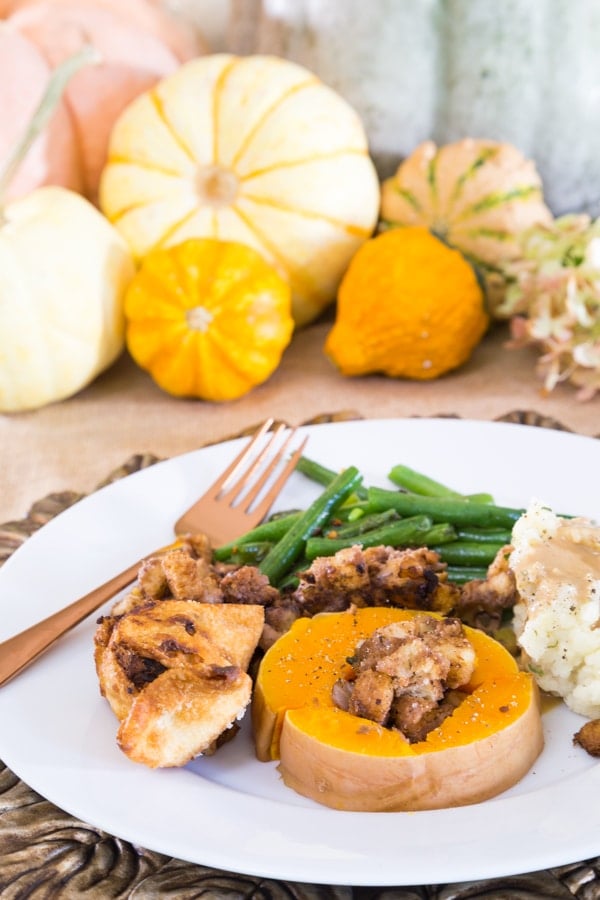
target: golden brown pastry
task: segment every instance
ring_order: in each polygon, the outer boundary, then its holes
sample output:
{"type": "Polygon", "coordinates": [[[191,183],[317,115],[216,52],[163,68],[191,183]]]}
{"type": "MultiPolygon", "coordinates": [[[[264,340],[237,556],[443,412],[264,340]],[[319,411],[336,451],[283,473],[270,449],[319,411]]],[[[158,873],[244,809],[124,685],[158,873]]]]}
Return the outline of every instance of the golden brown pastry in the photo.
{"type": "Polygon", "coordinates": [[[218,738],[242,716],[251,698],[252,682],[246,671],[261,635],[264,623],[264,611],[261,605],[225,603],[216,604],[174,599],[166,599],[139,605],[120,615],[107,616],[100,620],[95,637],[95,662],[101,690],[120,722],[117,738],[120,748],[132,759],[152,767],[182,765],[197,755],[212,751],[218,738]]]}

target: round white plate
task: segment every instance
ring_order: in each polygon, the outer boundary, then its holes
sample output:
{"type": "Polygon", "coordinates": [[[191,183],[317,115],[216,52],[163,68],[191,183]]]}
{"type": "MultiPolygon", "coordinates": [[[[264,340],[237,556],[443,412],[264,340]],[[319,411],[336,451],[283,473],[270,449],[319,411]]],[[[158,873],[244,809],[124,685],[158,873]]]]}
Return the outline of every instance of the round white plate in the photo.
{"type": "MultiPolygon", "coordinates": [[[[600,788],[600,765],[571,741],[582,720],[558,704],[544,715],[546,747],[530,773],[515,787],[496,799],[474,806],[430,812],[369,814],[332,811],[302,798],[281,784],[275,764],[255,761],[248,721],[237,738],[211,758],[199,759],[182,770],[150,770],[129,761],[116,747],[116,720],[99,693],[93,662],[95,615],[75,629],[20,676],[0,689],[0,758],[30,786],[58,806],[94,826],[146,848],[203,865],[270,878],[334,884],[375,885],[433,884],[510,875],[583,860],[600,853],[600,788]]],[[[600,517],[598,482],[600,443],[594,439],[528,426],[447,419],[358,421],[309,427],[308,455],[335,470],[354,463],[364,472],[365,483],[387,485],[386,473],[394,463],[406,463],[464,492],[491,491],[499,504],[523,507],[535,496],[559,512],[600,517]]],[[[0,641],[56,610],[172,538],[171,524],[240,449],[242,441],[231,441],[160,463],[100,490],[57,517],[27,541],[0,570],[0,641]]],[[[303,477],[295,474],[277,504],[282,509],[308,504],[320,489],[303,477]]]]}

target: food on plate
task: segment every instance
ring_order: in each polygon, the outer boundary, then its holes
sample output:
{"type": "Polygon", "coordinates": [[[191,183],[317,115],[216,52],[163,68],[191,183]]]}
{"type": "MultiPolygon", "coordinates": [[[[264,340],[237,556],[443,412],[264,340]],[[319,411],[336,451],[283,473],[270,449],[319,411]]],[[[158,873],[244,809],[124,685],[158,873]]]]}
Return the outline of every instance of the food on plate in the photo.
{"type": "MultiPolygon", "coordinates": [[[[317,559],[301,574],[297,587],[287,591],[275,588],[257,567],[234,561],[219,561],[205,534],[182,538],[175,547],[151,556],[141,565],[135,585],[97,625],[95,658],[100,688],[120,722],[117,743],[130,758],[150,766],[181,765],[200,753],[208,755],[235,732],[235,720],[242,714],[250,698],[251,680],[246,671],[299,618],[307,619],[320,611],[375,604],[383,608],[391,605],[449,612],[462,590],[446,581],[444,567],[436,553],[423,548],[349,547],[329,559],[317,559]]],[[[291,518],[299,520],[296,513],[264,523],[273,536],[291,518]]],[[[244,552],[242,546],[231,549],[234,556],[244,552]]]]}
{"type": "Polygon", "coordinates": [[[373,607],[301,618],[264,654],[253,691],[252,714],[257,756],[263,761],[279,759],[279,770],[286,784],[311,799],[337,809],[372,811],[432,809],[480,802],[505,790],[526,774],[543,748],[543,737],[537,687],[531,675],[520,671],[514,658],[497,642],[481,632],[429,613],[385,607],[373,607]],[[367,684],[367,708],[377,697],[399,716],[391,728],[363,714],[365,710],[360,694],[353,701],[357,716],[337,704],[351,703],[352,678],[358,691],[363,673],[367,684]],[[423,736],[421,729],[427,720],[434,727],[423,736]],[[379,655],[383,642],[393,652],[379,655]],[[442,708],[431,702],[437,696],[443,703],[442,708]]]}
{"type": "Polygon", "coordinates": [[[425,226],[449,244],[462,252],[477,268],[485,278],[488,297],[493,311],[503,295],[505,284],[501,272],[502,264],[520,256],[519,233],[537,222],[549,223],[553,216],[543,200],[542,183],[534,163],[526,159],[517,148],[506,142],[466,138],[439,147],[431,141],[422,142],[400,165],[396,173],[383,183],[381,214],[385,227],[425,226]]]}
{"type": "Polygon", "coordinates": [[[159,386],[172,395],[219,401],[237,399],[268,379],[278,366],[293,333],[290,289],[286,281],[252,248],[243,244],[210,239],[190,239],[180,244],[150,252],[144,259],[127,292],[125,306],[127,346],[135,361],[150,374],[159,386]]]}
{"type": "MultiPolygon", "coordinates": [[[[458,616],[463,623],[479,628],[487,633],[498,635],[503,627],[506,612],[512,610],[517,599],[517,595],[515,577],[508,564],[510,547],[506,546],[497,551],[496,556],[486,570],[485,577],[476,577],[468,579],[462,584],[458,599],[452,608],[453,615],[458,616]]],[[[513,635],[512,628],[504,628],[504,632],[513,635]]],[[[510,642],[513,647],[515,642],[509,638],[510,642]]]]}
{"type": "Polygon", "coordinates": [[[425,227],[414,226],[388,231],[369,240],[358,250],[344,275],[339,290],[335,324],[326,338],[325,351],[344,376],[355,376],[377,373],[420,380],[434,379],[464,364],[485,333],[489,323],[483,293],[474,270],[460,252],[444,243],[425,227]]]}
{"type": "Polygon", "coordinates": [[[117,735],[118,745],[131,760],[153,767],[181,766],[197,755],[213,753],[219,744],[235,733],[237,721],[243,716],[251,697],[252,680],[247,671],[263,629],[264,611],[262,606],[252,602],[252,586],[247,590],[239,586],[244,576],[238,576],[238,591],[230,597],[241,602],[222,602],[223,596],[203,554],[208,544],[199,538],[194,544],[201,552],[193,553],[189,545],[149,559],[141,568],[138,581],[131,592],[116,604],[110,615],[99,620],[95,636],[95,662],[101,691],[120,723],[117,735]]]}
{"type": "Polygon", "coordinates": [[[293,316],[298,326],[312,321],[333,301],[341,277],[355,251],[374,232],[379,210],[379,183],[360,118],[344,99],[307,70],[282,58],[254,55],[243,57],[216,53],[186,63],[126,107],[111,132],[108,162],[100,182],[100,207],[129,243],[136,258],[142,258],[153,248],[174,245],[193,237],[211,237],[248,244],[260,253],[291,286],[293,316]]]}
{"type": "Polygon", "coordinates": [[[447,582],[445,568],[437,553],[424,547],[399,549],[389,546],[364,547],[354,544],[331,555],[317,557],[307,569],[298,573],[299,583],[294,592],[295,598],[304,613],[310,615],[325,611],[340,611],[353,606],[397,606],[403,608],[427,610],[448,613],[456,603],[460,592],[458,587],[447,582]]]}
{"type": "Polygon", "coordinates": [[[600,715],[600,528],[589,519],[560,517],[536,499],[514,527],[509,565],[515,576],[518,598],[514,608],[514,630],[526,664],[543,690],[560,696],[574,712],[595,719],[600,715]]]}
{"type": "Polygon", "coordinates": [[[279,595],[277,590],[269,585],[267,577],[254,567],[223,564],[213,561],[213,552],[209,539],[202,533],[181,538],[173,548],[149,557],[140,566],[136,582],[128,594],[113,607],[112,615],[120,615],[141,604],[157,602],[169,599],[210,603],[236,603],[254,605],[266,605],[279,595]]]}
{"type": "Polygon", "coordinates": [[[600,757],[600,718],[596,718],[585,723],[575,734],[573,740],[574,744],[580,746],[592,756],[596,757],[600,757]]]}
{"type": "MultiPolygon", "coordinates": [[[[379,811],[442,808],[480,802],[514,785],[531,767],[544,745],[538,688],[548,689],[548,681],[521,641],[527,630],[527,602],[543,597],[540,583],[563,603],[557,618],[552,602],[532,611],[557,638],[566,601],[572,614],[578,608],[573,596],[581,580],[590,596],[579,596],[594,641],[597,635],[598,529],[589,519],[559,517],[535,503],[528,511],[496,505],[489,493],[463,495],[400,465],[390,471],[390,481],[403,482],[399,491],[363,486],[361,473],[353,465],[336,473],[303,457],[298,469],[326,486],[306,509],[278,513],[232,542],[214,549],[206,535],[189,535],[143,562],[134,586],[97,625],[95,658],[101,691],[119,719],[118,744],[131,759],[152,766],[181,766],[198,754],[210,755],[237,731],[236,723],[252,701],[252,720],[257,758],[278,761],[286,785],[333,808],[379,811]],[[507,623],[516,608],[516,630],[507,623]],[[464,574],[449,578],[452,567],[464,574]],[[473,568],[474,559],[488,568],[473,568]],[[385,534],[390,543],[375,542],[385,534]]],[[[574,743],[593,755],[600,752],[596,719],[574,735],[574,743]]],[[[582,670],[579,658],[564,654],[568,678],[576,681],[582,670]]],[[[586,638],[579,624],[571,637],[577,642],[586,638]]],[[[568,698],[555,683],[550,689],[568,698]]]]}
{"type": "Polygon", "coordinates": [[[398,730],[410,743],[420,742],[460,704],[475,667],[475,651],[458,618],[437,618],[423,615],[379,627],[356,647],[354,654],[346,660],[351,669],[334,684],[332,697],[336,706],[352,714],[398,730]]]}
{"type": "Polygon", "coordinates": [[[242,604],[215,604],[175,600],[167,600],[134,608],[124,615],[104,617],[97,628],[95,658],[101,690],[120,722],[116,740],[123,752],[133,760],[151,767],[181,766],[196,756],[213,752],[219,739],[242,717],[251,698],[252,682],[246,670],[259,639],[263,623],[263,610],[261,606],[242,604]]]}

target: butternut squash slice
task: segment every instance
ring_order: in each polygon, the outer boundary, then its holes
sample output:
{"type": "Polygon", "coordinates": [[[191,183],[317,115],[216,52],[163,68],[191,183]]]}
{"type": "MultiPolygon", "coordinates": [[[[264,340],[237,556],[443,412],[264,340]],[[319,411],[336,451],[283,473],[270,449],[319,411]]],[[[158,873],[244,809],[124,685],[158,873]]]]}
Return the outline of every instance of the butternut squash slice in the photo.
{"type": "Polygon", "coordinates": [[[544,746],[538,691],[530,674],[519,671],[516,662],[500,644],[480,631],[465,627],[465,631],[476,652],[477,662],[462,704],[421,742],[410,744],[401,734],[336,708],[331,697],[332,685],[341,677],[358,643],[379,627],[424,613],[379,607],[336,613],[326,613],[300,620],[268,650],[261,663],[253,695],[252,716],[257,757],[263,761],[280,759],[279,770],[285,783],[299,793],[334,809],[369,811],[391,811],[445,808],[481,802],[509,788],[526,774],[544,746]]]}

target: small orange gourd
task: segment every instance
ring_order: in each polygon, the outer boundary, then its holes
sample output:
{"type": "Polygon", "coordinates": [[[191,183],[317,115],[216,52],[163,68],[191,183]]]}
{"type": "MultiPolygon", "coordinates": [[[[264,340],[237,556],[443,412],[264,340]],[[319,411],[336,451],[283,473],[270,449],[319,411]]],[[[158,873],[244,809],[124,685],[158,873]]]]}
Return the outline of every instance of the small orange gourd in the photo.
{"type": "Polygon", "coordinates": [[[279,769],[286,784],[302,794],[325,805],[344,810],[382,811],[442,808],[478,802],[502,792],[525,775],[544,746],[538,696],[532,676],[519,671],[515,660],[500,644],[480,631],[465,627],[465,631],[476,652],[477,664],[467,688],[467,695],[458,708],[421,742],[408,743],[401,734],[335,707],[331,696],[334,683],[342,676],[357,645],[381,626],[425,614],[409,610],[375,607],[302,618],[267,651],[261,663],[254,691],[252,714],[257,757],[264,761],[280,759],[279,769]]]}
{"type": "Polygon", "coordinates": [[[435,379],[465,363],[484,334],[489,324],[483,292],[473,269],[460,252],[449,247],[421,225],[389,231],[367,241],[354,256],[340,286],[335,323],[326,340],[325,351],[344,375],[357,376],[374,373],[420,380],[435,379]]]}
{"type": "Polygon", "coordinates": [[[125,304],[127,346],[136,362],[150,373],[158,385],[172,395],[219,401],[236,399],[263,382],[274,372],[293,333],[290,287],[258,253],[246,245],[210,239],[191,239],[167,249],[155,250],[146,256],[127,293],[125,304]]]}

